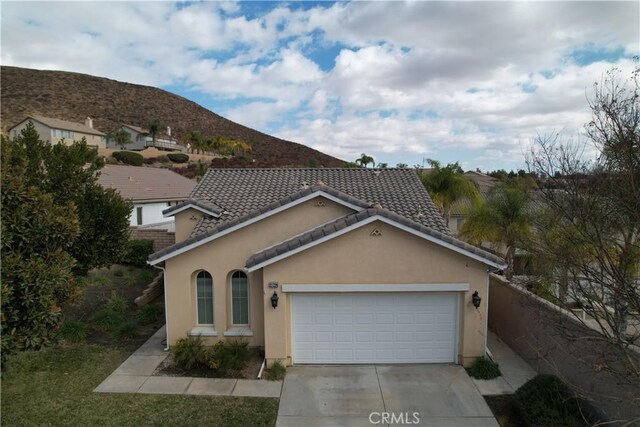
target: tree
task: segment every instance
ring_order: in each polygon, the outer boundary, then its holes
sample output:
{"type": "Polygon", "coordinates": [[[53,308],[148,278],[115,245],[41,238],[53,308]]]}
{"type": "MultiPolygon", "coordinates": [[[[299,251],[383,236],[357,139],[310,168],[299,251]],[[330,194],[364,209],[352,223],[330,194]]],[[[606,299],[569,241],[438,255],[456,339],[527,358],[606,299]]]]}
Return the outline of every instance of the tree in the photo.
{"type": "Polygon", "coordinates": [[[200,133],[196,131],[189,131],[186,136],[186,139],[192,150],[197,150],[197,151],[199,155],[201,151],[204,147],[204,143],[205,141],[200,133]]]}
{"type": "Polygon", "coordinates": [[[362,153],[360,157],[361,158],[355,159],[355,163],[362,167],[366,168],[368,164],[372,164],[373,167],[375,167],[375,163],[374,158],[364,153],[362,153]]]}
{"type": "Polygon", "coordinates": [[[505,275],[508,280],[512,279],[514,268],[514,255],[518,246],[523,246],[530,236],[533,217],[532,194],[533,184],[530,180],[515,178],[495,185],[489,192],[485,202],[479,200],[474,203],[468,213],[468,217],[460,231],[461,236],[476,244],[480,244],[484,241],[488,241],[498,245],[504,245],[505,251],[505,260],[507,264],[505,275]]]}
{"type": "Polygon", "coordinates": [[[126,145],[132,143],[131,136],[130,134],[121,128],[115,130],[107,136],[112,140],[124,150],[126,145]]]}
{"type": "MultiPolygon", "coordinates": [[[[613,70],[608,73],[601,85],[596,84],[593,97],[589,101],[593,119],[585,126],[588,139],[598,150],[599,154],[594,162],[584,157],[584,143],[563,142],[559,135],[539,138],[528,157],[528,165],[546,182],[540,193],[544,210],[532,247],[542,280],[549,284],[557,284],[558,290],[552,293],[552,299],[557,304],[567,308],[576,303],[590,308],[590,318],[577,320],[595,322],[604,337],[626,351],[630,344],[640,339],[640,327],[629,324],[629,315],[640,311],[640,89],[637,69],[628,83],[620,82],[619,71],[613,70]]],[[[631,363],[629,372],[640,380],[640,366],[631,363]]]]}
{"type": "Polygon", "coordinates": [[[157,136],[158,136],[164,127],[164,126],[161,122],[157,120],[154,120],[149,123],[148,123],[147,127],[149,135],[152,137],[152,146],[155,147],[156,145],[157,136]]]}
{"type": "Polygon", "coordinates": [[[464,198],[470,198],[473,202],[479,198],[479,192],[476,184],[471,180],[465,176],[463,171],[457,162],[448,165],[443,168],[437,160],[428,159],[428,162],[432,169],[429,173],[424,173],[420,174],[421,180],[436,205],[439,209],[444,219],[446,224],[449,224],[451,208],[454,203],[464,198]]]}

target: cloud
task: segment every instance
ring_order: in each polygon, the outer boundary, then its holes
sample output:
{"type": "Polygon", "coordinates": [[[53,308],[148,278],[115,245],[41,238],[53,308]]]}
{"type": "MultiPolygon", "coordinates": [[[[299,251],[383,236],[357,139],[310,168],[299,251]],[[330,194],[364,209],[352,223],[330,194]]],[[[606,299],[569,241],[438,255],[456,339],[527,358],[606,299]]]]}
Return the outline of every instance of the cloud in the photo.
{"type": "Polygon", "coordinates": [[[411,164],[424,155],[456,158],[481,166],[513,164],[521,160],[522,146],[539,134],[565,129],[575,132],[590,117],[586,97],[592,83],[614,64],[628,74],[635,67],[630,57],[639,53],[638,2],[363,2],[323,4],[289,4],[218,2],[183,3],[155,2],[61,3],[3,2],[0,61],[5,65],[75,71],[136,83],[176,88],[209,95],[213,110],[246,125],[310,145],[334,155],[351,158],[363,152],[400,159],[411,164]]]}

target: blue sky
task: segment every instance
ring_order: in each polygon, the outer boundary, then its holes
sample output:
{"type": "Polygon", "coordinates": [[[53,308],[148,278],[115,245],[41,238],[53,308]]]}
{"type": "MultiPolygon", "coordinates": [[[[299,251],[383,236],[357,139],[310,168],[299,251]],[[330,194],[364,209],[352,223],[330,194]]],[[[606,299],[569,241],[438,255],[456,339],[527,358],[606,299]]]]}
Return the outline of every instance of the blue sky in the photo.
{"type": "Polygon", "coordinates": [[[605,72],[615,66],[627,78],[634,68],[633,56],[640,54],[639,2],[427,2],[397,2],[2,2],[2,42],[0,60],[3,65],[81,72],[128,82],[160,87],[190,99],[223,116],[267,133],[298,142],[350,161],[364,152],[371,155],[379,162],[417,164],[430,157],[445,162],[460,161],[465,169],[522,168],[525,155],[536,136],[564,132],[568,137],[579,135],[589,118],[587,97],[594,82],[601,80],[605,72]]]}

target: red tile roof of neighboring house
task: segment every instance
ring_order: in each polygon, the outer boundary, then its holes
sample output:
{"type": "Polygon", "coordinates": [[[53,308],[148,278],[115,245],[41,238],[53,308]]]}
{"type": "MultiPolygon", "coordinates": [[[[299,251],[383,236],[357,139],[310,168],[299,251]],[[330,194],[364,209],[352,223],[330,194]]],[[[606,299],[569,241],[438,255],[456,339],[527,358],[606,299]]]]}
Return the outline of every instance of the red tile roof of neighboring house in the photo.
{"type": "Polygon", "coordinates": [[[124,198],[134,201],[148,201],[155,200],[164,201],[183,200],[187,199],[197,183],[167,169],[146,167],[107,165],[102,169],[98,182],[104,187],[116,189],[124,198]]]}

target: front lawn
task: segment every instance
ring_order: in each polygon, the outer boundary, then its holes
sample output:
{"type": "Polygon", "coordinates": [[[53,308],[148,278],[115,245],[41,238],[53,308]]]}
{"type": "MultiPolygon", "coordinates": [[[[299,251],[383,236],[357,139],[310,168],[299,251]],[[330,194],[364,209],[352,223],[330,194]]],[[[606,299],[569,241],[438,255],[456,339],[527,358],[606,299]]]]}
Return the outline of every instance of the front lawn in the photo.
{"type": "Polygon", "coordinates": [[[118,425],[219,426],[275,426],[279,400],[264,398],[215,397],[171,395],[114,394],[96,394],[91,391],[114,370],[128,355],[128,351],[96,345],[77,344],[68,346],[50,348],[39,352],[28,352],[12,356],[3,367],[1,425],[13,426],[52,425],[118,425]]]}

